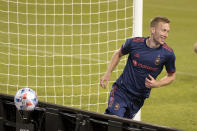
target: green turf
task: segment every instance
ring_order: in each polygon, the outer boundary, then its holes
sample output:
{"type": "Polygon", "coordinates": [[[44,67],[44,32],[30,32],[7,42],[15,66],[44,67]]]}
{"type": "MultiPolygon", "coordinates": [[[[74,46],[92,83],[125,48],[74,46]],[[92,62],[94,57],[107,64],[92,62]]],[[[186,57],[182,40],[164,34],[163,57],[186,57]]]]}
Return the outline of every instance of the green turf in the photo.
{"type": "MultiPolygon", "coordinates": [[[[109,61],[112,55],[114,50],[119,48],[126,38],[131,36],[132,28],[132,17],[132,0],[118,1],[110,1],[108,6],[105,0],[91,0],[95,4],[84,4],[82,9],[77,3],[81,3],[81,0],[74,0],[75,6],[71,5],[72,0],[55,0],[56,7],[53,0],[48,0],[45,7],[45,1],[38,1],[39,3],[35,4],[36,0],[21,0],[17,5],[17,0],[3,1],[0,2],[0,83],[0,93],[16,94],[17,89],[27,86],[35,90],[39,96],[39,100],[64,105],[71,105],[74,107],[92,111],[102,112],[106,109],[107,94],[111,87],[112,82],[117,78],[124,66],[125,58],[120,64],[112,75],[108,90],[104,90],[99,87],[99,78],[104,75],[109,61]],[[126,11],[122,9],[126,6],[128,7],[126,11]],[[96,3],[101,2],[100,6],[96,3]],[[32,4],[24,4],[27,2],[32,4]],[[109,8],[110,12],[106,12],[109,8]],[[116,11],[117,7],[120,10],[116,11]],[[80,15],[81,11],[83,15],[80,15]]],[[[168,16],[171,20],[171,29],[167,42],[174,50],[176,57],[176,79],[171,85],[157,89],[153,89],[150,97],[145,103],[142,109],[142,121],[192,131],[197,131],[197,101],[196,97],[197,91],[197,55],[193,51],[193,44],[197,41],[196,37],[197,31],[197,17],[196,0],[144,0],[143,7],[143,36],[149,36],[149,22],[152,17],[157,16],[168,16]]],[[[84,3],[88,3],[90,0],[83,0],[84,3]]],[[[159,78],[165,75],[163,71],[159,78]]]]}
{"type": "MultiPolygon", "coordinates": [[[[196,97],[197,91],[197,55],[193,51],[193,44],[197,41],[196,37],[197,31],[197,11],[196,4],[197,6],[197,1],[193,0],[189,1],[185,0],[149,0],[144,0],[144,12],[143,23],[144,35],[148,35],[149,32],[148,27],[148,23],[151,18],[155,16],[168,16],[171,20],[171,30],[167,41],[169,45],[173,48],[176,55],[176,69],[177,67],[176,75],[176,79],[173,84],[159,89],[153,89],[150,98],[146,102],[142,110],[142,121],[178,128],[190,131],[197,131],[197,114],[196,110],[197,106],[197,101],[196,97]]],[[[166,73],[162,73],[161,77],[166,73]]]]}

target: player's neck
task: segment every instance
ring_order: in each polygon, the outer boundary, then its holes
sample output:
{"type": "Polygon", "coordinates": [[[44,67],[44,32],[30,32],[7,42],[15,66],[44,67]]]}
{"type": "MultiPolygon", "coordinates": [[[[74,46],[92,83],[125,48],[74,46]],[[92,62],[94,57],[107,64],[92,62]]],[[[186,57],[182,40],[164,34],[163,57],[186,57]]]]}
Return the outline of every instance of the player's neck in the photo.
{"type": "Polygon", "coordinates": [[[160,47],[160,44],[155,42],[152,38],[148,38],[146,41],[146,45],[150,48],[156,48],[160,47]]]}

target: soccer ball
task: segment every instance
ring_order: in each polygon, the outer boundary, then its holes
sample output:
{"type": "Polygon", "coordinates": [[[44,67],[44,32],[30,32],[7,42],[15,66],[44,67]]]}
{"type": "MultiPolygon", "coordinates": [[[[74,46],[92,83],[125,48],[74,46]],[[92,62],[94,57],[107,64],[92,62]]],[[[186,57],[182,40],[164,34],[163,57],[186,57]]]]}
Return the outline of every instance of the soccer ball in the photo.
{"type": "Polygon", "coordinates": [[[35,91],[29,88],[24,88],[19,90],[18,90],[14,98],[14,102],[17,109],[20,110],[30,111],[34,110],[38,102],[38,99],[36,94],[35,91]]]}

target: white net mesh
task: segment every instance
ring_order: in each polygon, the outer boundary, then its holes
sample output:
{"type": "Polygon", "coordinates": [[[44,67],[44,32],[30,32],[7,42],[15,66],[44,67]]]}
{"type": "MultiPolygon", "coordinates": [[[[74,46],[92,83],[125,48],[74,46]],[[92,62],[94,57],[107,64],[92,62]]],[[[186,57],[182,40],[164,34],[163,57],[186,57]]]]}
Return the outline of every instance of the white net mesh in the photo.
{"type": "Polygon", "coordinates": [[[19,88],[29,87],[36,91],[40,101],[42,101],[74,107],[97,112],[103,112],[106,107],[111,86],[113,82],[119,75],[122,71],[126,58],[122,59],[120,65],[117,67],[112,75],[110,83],[106,90],[100,88],[99,83],[100,79],[104,74],[110,61],[111,57],[115,50],[119,49],[122,43],[124,43],[125,39],[132,36],[132,22],[133,0],[45,0],[41,1],[37,0],[1,0],[0,3],[0,61],[0,92],[14,95],[19,88]]]}

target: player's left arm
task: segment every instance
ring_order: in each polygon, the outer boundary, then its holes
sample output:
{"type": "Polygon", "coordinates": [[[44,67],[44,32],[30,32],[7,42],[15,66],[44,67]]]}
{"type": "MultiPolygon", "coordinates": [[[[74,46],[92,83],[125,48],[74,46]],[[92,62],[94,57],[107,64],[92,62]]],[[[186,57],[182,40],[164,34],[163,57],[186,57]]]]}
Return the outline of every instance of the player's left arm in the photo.
{"type": "Polygon", "coordinates": [[[155,78],[150,75],[147,76],[149,77],[145,79],[145,86],[148,88],[156,88],[160,87],[165,86],[173,82],[175,78],[175,73],[176,69],[175,64],[175,60],[176,58],[174,53],[173,50],[170,50],[170,52],[168,56],[167,60],[165,64],[166,69],[167,73],[168,74],[159,80],[156,80],[155,78]]]}
{"type": "Polygon", "coordinates": [[[155,80],[151,75],[147,76],[150,78],[146,78],[145,81],[145,86],[148,88],[157,88],[163,86],[165,86],[173,82],[175,78],[175,72],[171,73],[167,73],[167,75],[159,80],[155,80]]]}

